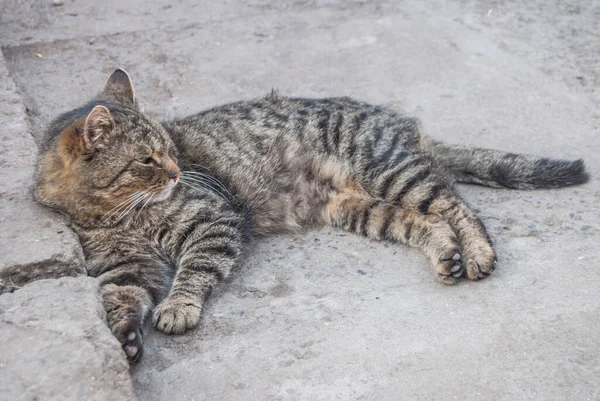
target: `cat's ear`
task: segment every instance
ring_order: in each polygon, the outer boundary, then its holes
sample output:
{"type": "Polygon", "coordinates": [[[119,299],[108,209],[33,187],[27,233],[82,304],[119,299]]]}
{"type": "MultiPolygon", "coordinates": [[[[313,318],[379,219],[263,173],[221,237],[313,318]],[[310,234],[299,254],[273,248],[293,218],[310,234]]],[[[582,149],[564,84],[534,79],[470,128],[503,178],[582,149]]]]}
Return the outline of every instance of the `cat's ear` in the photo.
{"type": "Polygon", "coordinates": [[[95,106],[88,115],[85,121],[83,131],[81,135],[81,145],[83,152],[89,154],[96,148],[100,138],[106,138],[114,128],[115,124],[110,114],[110,112],[105,106],[95,106]]]}
{"type": "Polygon", "coordinates": [[[131,106],[136,106],[135,90],[130,76],[124,69],[116,69],[108,79],[101,95],[102,98],[107,100],[116,101],[127,104],[131,106]]]}

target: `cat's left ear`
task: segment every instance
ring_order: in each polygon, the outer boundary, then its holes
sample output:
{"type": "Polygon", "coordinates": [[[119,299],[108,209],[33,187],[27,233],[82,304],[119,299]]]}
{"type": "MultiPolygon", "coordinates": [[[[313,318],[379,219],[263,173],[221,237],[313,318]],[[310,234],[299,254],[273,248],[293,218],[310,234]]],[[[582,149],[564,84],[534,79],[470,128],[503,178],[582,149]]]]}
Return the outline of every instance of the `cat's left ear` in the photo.
{"type": "Polygon", "coordinates": [[[108,79],[101,95],[102,98],[107,100],[120,102],[132,106],[136,106],[135,90],[130,76],[124,69],[116,69],[108,79]]]}

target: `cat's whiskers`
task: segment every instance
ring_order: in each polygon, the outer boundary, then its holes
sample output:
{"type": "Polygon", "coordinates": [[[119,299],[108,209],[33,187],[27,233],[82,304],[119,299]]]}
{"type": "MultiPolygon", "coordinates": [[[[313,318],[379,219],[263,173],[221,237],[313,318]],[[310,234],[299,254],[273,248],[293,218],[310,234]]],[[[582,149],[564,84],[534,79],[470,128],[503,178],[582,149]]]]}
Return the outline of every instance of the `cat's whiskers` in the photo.
{"type": "Polygon", "coordinates": [[[147,191],[137,191],[131,195],[124,201],[119,204],[110,210],[107,215],[103,218],[102,224],[106,223],[111,217],[117,213],[118,213],[124,209],[122,208],[127,208],[131,202],[133,202],[140,198],[141,198],[145,195],[147,191]]]}
{"type": "Polygon", "coordinates": [[[226,189],[226,188],[217,178],[210,174],[210,169],[207,167],[200,164],[191,163],[190,166],[198,167],[202,169],[207,171],[207,173],[203,173],[196,171],[184,171],[187,173],[191,173],[202,174],[203,176],[212,178],[213,180],[217,182],[226,189]]]}
{"type": "Polygon", "coordinates": [[[149,197],[139,210],[138,212],[138,216],[142,213],[143,209],[150,203],[152,199],[156,194],[156,192],[151,192],[149,197]]]}
{"type": "Polygon", "coordinates": [[[193,171],[183,171],[182,174],[186,175],[190,175],[196,177],[200,177],[208,180],[216,185],[224,191],[230,196],[233,197],[233,196],[223,183],[218,180],[218,179],[211,175],[193,171]]]}
{"type": "Polygon", "coordinates": [[[229,202],[229,200],[225,194],[217,187],[215,187],[212,183],[205,181],[194,179],[187,178],[187,180],[183,180],[188,182],[189,183],[194,183],[198,185],[200,187],[208,190],[211,192],[213,192],[218,195],[223,199],[229,202]]]}
{"type": "MultiPolygon", "coordinates": [[[[203,189],[208,190],[217,194],[223,199],[229,203],[229,199],[219,188],[214,186],[217,185],[207,180],[203,177],[193,176],[187,176],[182,174],[179,181],[193,188],[199,189],[203,189]]],[[[231,196],[228,190],[229,195],[231,196]]]]}
{"type": "Polygon", "coordinates": [[[222,199],[227,200],[227,198],[221,193],[219,189],[212,186],[210,182],[203,181],[195,179],[188,177],[181,177],[180,182],[192,188],[204,190],[207,190],[220,196],[222,199]]]}
{"type": "Polygon", "coordinates": [[[115,224],[119,223],[124,217],[128,214],[149,195],[149,191],[145,191],[144,196],[143,196],[139,198],[128,206],[118,217],[114,223],[115,224]]]}
{"type": "Polygon", "coordinates": [[[226,198],[223,194],[213,187],[209,186],[209,183],[192,180],[188,181],[189,179],[188,177],[188,180],[180,180],[181,183],[193,189],[200,190],[208,191],[214,193],[227,202],[230,203],[229,199],[226,198]]]}

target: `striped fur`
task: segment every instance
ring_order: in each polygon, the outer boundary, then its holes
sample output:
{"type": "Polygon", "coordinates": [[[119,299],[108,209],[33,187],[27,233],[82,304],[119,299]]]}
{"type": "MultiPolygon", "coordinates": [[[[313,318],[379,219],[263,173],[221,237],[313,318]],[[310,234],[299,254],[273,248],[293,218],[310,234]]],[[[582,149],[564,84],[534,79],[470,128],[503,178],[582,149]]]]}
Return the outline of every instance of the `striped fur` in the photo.
{"type": "MultiPolygon", "coordinates": [[[[477,151],[475,160],[489,164],[476,170],[465,153],[423,137],[417,120],[386,108],[363,103],[347,98],[315,99],[285,98],[273,93],[263,99],[220,106],[179,120],[158,123],[139,111],[129,75],[117,69],[98,98],[80,108],[61,116],[51,124],[41,146],[36,181],[36,199],[66,214],[79,235],[85,253],[88,273],[100,280],[109,325],[132,362],[140,358],[142,347],[141,325],[152,308],[154,326],[165,333],[182,333],[198,323],[204,302],[212,288],[240,264],[253,236],[298,231],[329,225],[377,240],[397,242],[420,248],[430,260],[441,283],[452,284],[462,275],[474,280],[488,276],[495,268],[496,256],[483,224],[454,191],[452,172],[465,182],[467,171],[477,171],[469,182],[488,184],[499,183],[498,177],[480,172],[493,170],[492,165],[502,165],[504,184],[512,177],[521,177],[519,182],[536,182],[536,163],[500,163],[495,151],[477,151]],[[506,173],[510,167],[525,170],[506,173]]],[[[566,185],[582,182],[583,169],[566,171],[555,165],[562,178],[552,181],[542,174],[539,185],[566,185]]]]}
{"type": "Polygon", "coordinates": [[[589,178],[582,160],[569,161],[565,160],[557,160],[534,156],[516,154],[485,149],[469,148],[446,144],[423,136],[422,141],[422,147],[444,166],[450,169],[455,178],[459,182],[477,184],[492,187],[518,189],[556,188],[581,184],[587,182],[589,178]]]}

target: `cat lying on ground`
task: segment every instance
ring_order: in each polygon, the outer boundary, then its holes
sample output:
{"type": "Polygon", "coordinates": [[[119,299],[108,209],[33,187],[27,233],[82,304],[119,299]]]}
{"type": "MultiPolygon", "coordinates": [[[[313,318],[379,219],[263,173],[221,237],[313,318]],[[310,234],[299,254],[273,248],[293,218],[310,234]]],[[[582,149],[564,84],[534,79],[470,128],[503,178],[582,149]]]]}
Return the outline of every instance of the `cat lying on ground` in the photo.
{"type": "MultiPolygon", "coordinates": [[[[130,76],[118,69],[110,77],[102,93],[92,101],[55,119],[50,125],[41,145],[35,184],[36,200],[67,215],[83,246],[88,274],[98,278],[109,325],[131,362],[142,355],[142,323],[151,310],[153,326],[166,333],[181,333],[197,325],[207,295],[243,260],[253,236],[297,232],[327,224],[376,240],[397,242],[420,248],[432,263],[437,277],[443,284],[453,284],[460,276],[475,281],[489,276],[496,267],[496,255],[482,222],[454,190],[453,181],[519,189],[560,187],[584,183],[588,179],[582,161],[565,161],[447,145],[423,136],[418,120],[384,107],[370,105],[348,98],[308,99],[282,97],[273,92],[265,98],[221,106],[178,120],[159,123],[139,110],[130,76]]],[[[31,280],[44,274],[34,270],[28,273],[31,280]]],[[[10,278],[2,277],[5,287],[10,278]]]]}

